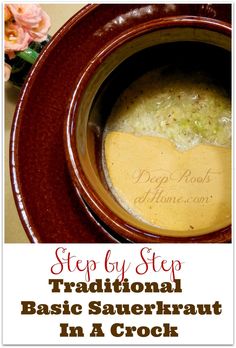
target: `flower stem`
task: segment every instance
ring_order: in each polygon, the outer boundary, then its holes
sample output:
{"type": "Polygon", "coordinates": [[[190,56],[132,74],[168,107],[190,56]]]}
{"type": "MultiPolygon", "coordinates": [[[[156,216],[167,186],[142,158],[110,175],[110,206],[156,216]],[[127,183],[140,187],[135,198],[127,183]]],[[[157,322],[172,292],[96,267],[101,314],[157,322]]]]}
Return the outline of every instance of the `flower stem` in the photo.
{"type": "Polygon", "coordinates": [[[28,47],[26,50],[17,52],[16,55],[18,56],[25,61],[26,61],[31,64],[35,64],[34,63],[38,57],[39,54],[34,50],[28,47]]]}

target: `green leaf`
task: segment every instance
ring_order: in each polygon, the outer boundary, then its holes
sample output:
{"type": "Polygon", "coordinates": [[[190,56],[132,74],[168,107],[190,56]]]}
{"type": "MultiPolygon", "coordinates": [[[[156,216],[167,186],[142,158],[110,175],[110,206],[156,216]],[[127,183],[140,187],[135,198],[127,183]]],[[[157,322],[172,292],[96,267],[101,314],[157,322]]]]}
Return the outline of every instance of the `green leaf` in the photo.
{"type": "Polygon", "coordinates": [[[37,59],[39,54],[34,50],[30,48],[27,48],[26,50],[18,52],[15,54],[18,56],[22,59],[31,64],[34,64],[37,59]]]}

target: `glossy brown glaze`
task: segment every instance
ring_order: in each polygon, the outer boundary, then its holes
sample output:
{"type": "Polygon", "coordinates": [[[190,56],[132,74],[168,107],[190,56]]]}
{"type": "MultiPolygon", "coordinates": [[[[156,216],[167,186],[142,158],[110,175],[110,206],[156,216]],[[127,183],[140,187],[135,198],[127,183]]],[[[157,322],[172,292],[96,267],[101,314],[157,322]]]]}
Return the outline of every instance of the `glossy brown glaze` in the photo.
{"type": "MultiPolygon", "coordinates": [[[[90,104],[90,100],[102,98],[96,95],[99,87],[99,79],[101,79],[100,85],[102,86],[104,78],[102,74],[106,69],[114,74],[113,61],[119,56],[120,61],[124,61],[124,57],[128,57],[131,62],[128,69],[121,71],[115,75],[122,75],[123,81],[126,75],[133,74],[133,67],[139,58],[137,54],[141,52],[144,63],[150,67],[151,56],[155,54],[151,52],[145,56],[142,54],[143,50],[137,52],[137,44],[140,45],[140,40],[145,46],[150,37],[150,34],[157,33],[164,28],[174,29],[166,37],[169,39],[178,32],[177,38],[181,36],[182,28],[194,28],[194,39],[197,34],[196,30],[203,28],[210,30],[221,32],[230,37],[230,28],[223,23],[215,22],[203,19],[201,20],[190,17],[182,16],[180,17],[170,17],[167,19],[153,21],[133,27],[104,48],[98,54],[88,65],[83,76],[79,78],[77,88],[72,101],[67,124],[66,145],[68,162],[74,184],[92,209],[99,217],[103,221],[113,230],[125,238],[135,242],[160,242],[164,233],[170,236],[173,232],[160,230],[155,233],[151,233],[147,225],[136,224],[136,219],[130,222],[128,214],[115,203],[110,200],[111,195],[106,190],[102,190],[100,175],[101,168],[95,159],[99,157],[99,150],[101,153],[101,148],[96,146],[93,135],[89,129],[89,122],[99,130],[98,136],[101,138],[105,116],[103,111],[99,119],[96,117],[91,120],[92,115],[99,115],[99,109],[105,109],[108,98],[113,98],[113,89],[111,83],[109,86],[107,96],[94,111],[93,103],[89,113],[85,113],[90,104]],[[94,78],[97,83],[91,82],[94,78]],[[138,37],[139,41],[134,39],[138,37]],[[107,68],[110,63],[111,67],[107,68]]],[[[167,64],[168,60],[175,62],[178,54],[177,50],[185,52],[193,50],[194,44],[181,45],[177,47],[175,42],[175,49],[170,55],[170,48],[161,60],[167,64]]],[[[216,51],[209,58],[205,46],[201,51],[199,45],[195,51],[195,55],[198,55],[197,62],[199,64],[201,57],[204,56],[203,64],[207,59],[209,68],[213,63],[211,59],[216,58],[216,51]]],[[[188,238],[178,238],[177,240],[188,242],[195,239],[199,242],[205,240],[205,234],[201,236],[188,238]]],[[[217,232],[224,234],[226,240],[228,240],[230,235],[230,227],[217,232]]],[[[162,47],[156,55],[156,60],[159,60],[164,48],[162,47]]],[[[148,48],[153,50],[154,38],[152,34],[151,47],[148,48]]],[[[122,80],[114,82],[115,86],[122,84],[122,80]]],[[[189,57],[184,64],[188,64],[188,60],[194,59],[194,56],[189,57]]],[[[186,35],[187,31],[184,31],[183,39],[187,40],[186,35]]],[[[159,47],[160,37],[158,34],[157,41],[159,47]]],[[[136,66],[134,70],[138,71],[141,69],[136,66]]],[[[216,73],[218,67],[215,67],[214,74],[216,73]]],[[[230,65],[230,61],[228,61],[226,66],[230,65]]],[[[177,239],[173,236],[172,241],[177,239]]],[[[105,87],[101,87],[103,91],[105,87]]]]}
{"type": "MultiPolygon", "coordinates": [[[[63,144],[63,127],[79,77],[87,65],[102,48],[132,26],[139,25],[154,19],[178,15],[190,15],[210,17],[230,22],[230,5],[148,5],[118,4],[116,5],[89,5],[77,14],[55,35],[34,66],[28,79],[23,88],[16,111],[12,128],[10,150],[10,167],[13,190],[18,211],[24,227],[31,241],[36,242],[97,242],[124,242],[129,240],[120,237],[107,227],[105,222],[98,219],[86,205],[79,195],[75,193],[67,168],[63,144]]],[[[212,233],[201,240],[189,239],[184,242],[224,242],[226,234],[222,233],[212,233]]],[[[173,240],[167,237],[161,237],[156,242],[181,242],[181,239],[173,240]]]]}

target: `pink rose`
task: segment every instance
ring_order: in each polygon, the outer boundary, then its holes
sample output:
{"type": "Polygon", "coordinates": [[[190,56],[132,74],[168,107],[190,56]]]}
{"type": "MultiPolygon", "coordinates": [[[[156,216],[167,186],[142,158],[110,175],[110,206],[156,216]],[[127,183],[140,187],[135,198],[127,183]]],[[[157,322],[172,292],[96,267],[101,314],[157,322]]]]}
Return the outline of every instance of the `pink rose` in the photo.
{"type": "Polygon", "coordinates": [[[9,64],[5,63],[4,64],[4,80],[5,82],[9,80],[11,72],[11,66],[9,64]]]}
{"type": "Polygon", "coordinates": [[[37,42],[41,42],[47,39],[47,35],[51,25],[50,17],[48,16],[46,12],[42,11],[41,17],[41,21],[39,22],[37,27],[31,28],[32,29],[28,31],[33,40],[37,42]]]}
{"type": "Polygon", "coordinates": [[[10,10],[9,9],[8,5],[4,5],[4,20],[5,22],[12,18],[12,14],[10,10]]]}
{"type": "Polygon", "coordinates": [[[11,4],[13,5],[8,5],[14,17],[15,21],[27,31],[34,41],[40,42],[45,40],[47,38],[47,34],[51,24],[50,18],[42,9],[39,5],[33,4],[22,4],[24,5],[16,4],[11,4]]]}
{"type": "Polygon", "coordinates": [[[14,51],[22,51],[26,49],[32,40],[29,34],[22,29],[18,24],[11,22],[6,22],[5,25],[5,53],[7,53],[9,57],[10,58],[14,58],[15,54],[14,55],[14,51]]]}
{"type": "Polygon", "coordinates": [[[10,4],[8,5],[13,15],[16,22],[20,25],[26,28],[31,28],[37,26],[41,19],[41,9],[39,5],[33,4],[10,4]]]}

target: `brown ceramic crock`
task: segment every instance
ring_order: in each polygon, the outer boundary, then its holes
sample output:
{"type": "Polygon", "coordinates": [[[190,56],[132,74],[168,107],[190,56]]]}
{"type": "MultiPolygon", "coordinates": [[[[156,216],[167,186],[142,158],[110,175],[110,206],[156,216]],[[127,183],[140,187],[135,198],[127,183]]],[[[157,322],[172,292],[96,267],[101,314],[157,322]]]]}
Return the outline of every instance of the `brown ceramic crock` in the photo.
{"type": "Polygon", "coordinates": [[[130,28],[125,31],[114,40],[110,42],[92,59],[79,77],[74,93],[71,99],[64,135],[66,156],[72,180],[77,192],[83,198],[95,215],[113,231],[128,241],[137,242],[202,242],[206,236],[214,232],[216,236],[220,233],[225,235],[225,241],[230,240],[231,232],[230,226],[216,226],[212,231],[208,229],[196,230],[190,235],[183,237],[175,231],[167,230],[151,226],[137,219],[120,206],[109,190],[105,181],[102,166],[102,145],[103,129],[112,106],[119,93],[135,78],[148,69],[170,63],[181,62],[181,64],[198,64],[216,74],[229,89],[231,73],[230,68],[231,32],[230,24],[218,20],[200,17],[188,16],[178,16],[153,20],[130,28]],[[222,66],[219,70],[219,61],[222,66]]]}
{"type": "MultiPolygon", "coordinates": [[[[164,4],[130,3],[128,4],[99,4],[87,5],[60,28],[40,55],[33,67],[24,85],[21,90],[12,125],[9,150],[10,154],[9,164],[13,194],[20,219],[30,241],[37,243],[95,243],[128,242],[127,237],[123,238],[101,220],[85,202],[81,195],[83,191],[78,184],[78,189],[74,189],[68,170],[65,155],[63,136],[63,128],[65,120],[68,116],[68,111],[71,107],[71,97],[77,86],[79,77],[83,75],[89,62],[93,61],[100,51],[131,28],[165,18],[190,15],[205,21],[219,21],[220,25],[230,26],[231,20],[231,4],[164,4]]],[[[231,232],[228,228],[223,230],[196,237],[186,238],[175,238],[164,236],[152,238],[153,242],[167,243],[171,242],[200,243],[217,243],[230,242],[231,232]]],[[[220,60],[217,64],[221,67],[225,65],[220,60]]]]}

